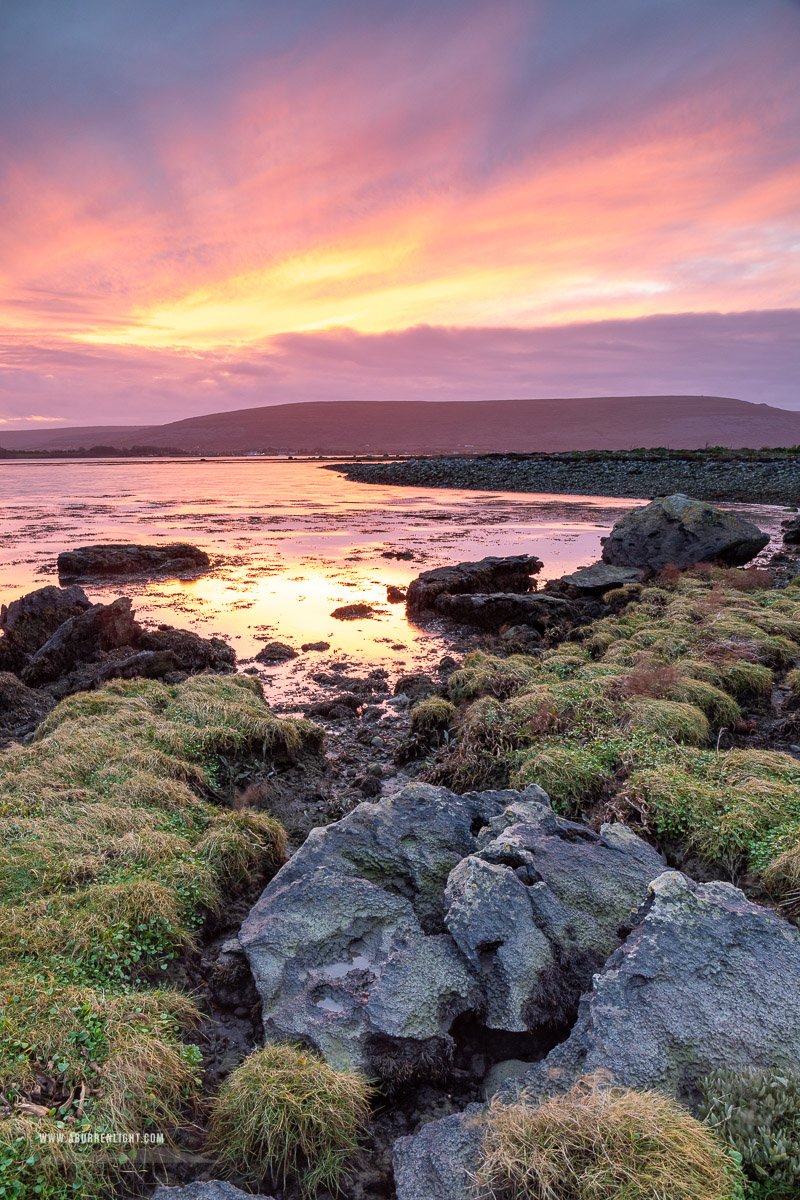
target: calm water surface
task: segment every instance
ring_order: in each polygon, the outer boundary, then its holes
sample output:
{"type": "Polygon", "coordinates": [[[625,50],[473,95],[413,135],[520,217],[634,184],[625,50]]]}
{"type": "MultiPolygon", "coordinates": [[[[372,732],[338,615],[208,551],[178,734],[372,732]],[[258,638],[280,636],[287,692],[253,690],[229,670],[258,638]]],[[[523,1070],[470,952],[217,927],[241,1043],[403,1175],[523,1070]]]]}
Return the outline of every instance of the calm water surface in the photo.
{"type": "MultiPolygon", "coordinates": [[[[491,554],[536,553],[545,563],[540,580],[555,578],[599,557],[600,539],[622,513],[642,500],[396,487],[355,483],[312,462],[244,458],[216,460],[119,460],[8,461],[0,463],[0,493],[5,531],[0,550],[0,602],[56,580],[55,561],[59,551],[95,541],[141,542],[186,540],[207,550],[215,566],[211,573],[191,582],[163,579],[137,584],[85,587],[92,599],[107,600],[119,594],[132,595],[139,619],[176,624],[227,637],[245,662],[267,640],[278,638],[295,646],[320,639],[331,643],[331,654],[408,667],[440,655],[445,646],[440,629],[419,629],[407,622],[403,605],[386,604],[386,584],[405,585],[423,569],[491,554]],[[332,608],[362,600],[378,606],[376,618],[345,623],[330,617],[332,608]],[[412,550],[413,562],[382,558],[382,550],[412,550]]],[[[287,666],[262,670],[268,685],[283,687],[310,663],[306,655],[287,666]]],[[[784,509],[736,506],[774,535],[784,509]]]]}

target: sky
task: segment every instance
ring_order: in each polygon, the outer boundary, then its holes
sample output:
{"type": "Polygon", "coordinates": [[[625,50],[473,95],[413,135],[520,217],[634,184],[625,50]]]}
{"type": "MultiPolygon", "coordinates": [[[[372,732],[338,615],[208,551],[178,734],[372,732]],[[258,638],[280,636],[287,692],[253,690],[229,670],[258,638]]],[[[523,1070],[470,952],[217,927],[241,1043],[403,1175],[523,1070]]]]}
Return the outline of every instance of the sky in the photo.
{"type": "Polygon", "coordinates": [[[0,429],[73,424],[145,424],[241,407],[314,399],[461,399],[614,394],[718,394],[800,410],[800,0],[291,0],[0,0],[0,429]]]}

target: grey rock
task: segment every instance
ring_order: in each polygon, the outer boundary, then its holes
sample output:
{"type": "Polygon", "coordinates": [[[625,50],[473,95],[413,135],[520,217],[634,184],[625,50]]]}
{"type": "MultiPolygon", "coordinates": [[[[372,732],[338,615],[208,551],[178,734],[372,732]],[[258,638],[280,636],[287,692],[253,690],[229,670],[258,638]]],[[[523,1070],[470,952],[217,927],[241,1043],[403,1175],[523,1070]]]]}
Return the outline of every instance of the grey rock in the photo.
{"type": "Polygon", "coordinates": [[[272,1198],[259,1194],[245,1193],[228,1182],[215,1180],[197,1181],[181,1186],[173,1187],[158,1187],[152,1196],[150,1200],[272,1200],[272,1198]]]}
{"type": "Polygon", "coordinates": [[[465,594],[441,594],[436,599],[435,610],[449,619],[496,632],[503,625],[529,626],[541,633],[556,620],[570,615],[570,606],[565,599],[545,593],[520,594],[495,592],[490,594],[483,593],[465,594]]]}
{"type": "Polygon", "coordinates": [[[41,648],[65,621],[91,608],[91,603],[81,588],[76,585],[64,589],[50,585],[26,594],[7,605],[0,606],[0,628],[4,632],[0,642],[0,668],[18,673],[32,655],[41,648]]]}
{"type": "Polygon", "coordinates": [[[525,593],[531,590],[531,576],[539,572],[544,564],[532,554],[503,557],[488,557],[475,562],[465,562],[433,569],[422,573],[412,581],[407,590],[406,602],[408,613],[414,614],[435,608],[437,598],[445,594],[454,595],[503,592],[510,593],[525,593]]]}
{"type": "Polygon", "coordinates": [[[562,576],[560,582],[578,594],[599,595],[613,587],[633,582],[641,582],[645,573],[637,567],[614,566],[609,563],[597,562],[588,567],[582,568],[570,574],[562,576]]]}
{"type": "Polygon", "coordinates": [[[696,1082],[709,1071],[757,1065],[789,1070],[800,1059],[800,931],[768,909],[747,901],[742,892],[727,883],[695,884],[676,871],[663,872],[651,885],[649,904],[627,940],[610,958],[601,974],[595,976],[591,992],[582,998],[578,1019],[568,1039],[532,1068],[522,1081],[535,1092],[566,1091],[581,1075],[600,1071],[621,1086],[665,1091],[689,1102],[696,1098],[696,1082]]]}
{"type": "Polygon", "coordinates": [[[193,545],[184,542],[160,545],[110,544],[90,545],[63,552],[58,556],[57,565],[60,578],[67,579],[115,578],[172,574],[178,576],[195,575],[209,568],[210,560],[206,553],[193,545]]]}
{"type": "Polygon", "coordinates": [[[395,1142],[393,1160],[397,1200],[465,1200],[474,1195],[473,1175],[478,1159],[484,1132],[484,1109],[478,1105],[471,1105],[462,1113],[454,1114],[424,1126],[416,1135],[399,1139],[395,1142]]]}
{"type": "Polygon", "coordinates": [[[602,558],[607,563],[656,571],[670,565],[680,568],[687,568],[699,562],[713,562],[724,565],[735,566],[746,564],[771,540],[752,523],[735,514],[724,512],[707,503],[679,494],[655,499],[647,506],[630,511],[617,522],[608,537],[603,540],[602,558]]]}
{"type": "Polygon", "coordinates": [[[490,1100],[506,1081],[510,1079],[515,1079],[526,1074],[530,1070],[531,1064],[527,1061],[516,1059],[507,1059],[494,1064],[486,1074],[483,1082],[485,1098],[490,1100]]]}
{"type": "Polygon", "coordinates": [[[783,531],[783,543],[789,545],[797,545],[800,541],[800,516],[796,516],[788,521],[782,523],[783,531]]]}
{"type": "Polygon", "coordinates": [[[295,1039],[314,1046],[336,1067],[357,1067],[390,1083],[413,1076],[448,1076],[456,1047],[450,1029],[461,1013],[506,1032],[548,1029],[561,1023],[601,959],[618,945],[615,926],[630,919],[630,909],[645,898],[650,880],[663,869],[661,859],[629,831],[597,834],[557,817],[540,788],[455,795],[443,788],[413,783],[380,803],[363,803],[337,823],[315,829],[268,885],[238,934],[261,998],[265,1033],[269,1039],[295,1039]],[[558,878],[574,869],[576,881],[558,878]]]}
{"type": "Polygon", "coordinates": [[[97,604],[62,623],[55,632],[33,656],[22,672],[22,678],[28,685],[37,686],[51,682],[70,671],[80,662],[86,662],[102,652],[131,645],[140,630],[133,617],[130,599],[123,597],[107,605],[97,604]]]}

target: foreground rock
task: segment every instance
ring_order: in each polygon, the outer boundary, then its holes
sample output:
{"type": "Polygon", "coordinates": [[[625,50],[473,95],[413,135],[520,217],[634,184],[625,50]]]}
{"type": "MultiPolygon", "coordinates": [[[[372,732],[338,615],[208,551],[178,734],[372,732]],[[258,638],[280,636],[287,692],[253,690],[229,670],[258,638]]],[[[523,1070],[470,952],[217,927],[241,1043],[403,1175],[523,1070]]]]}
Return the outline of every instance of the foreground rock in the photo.
{"type": "Polygon", "coordinates": [[[740,566],[747,563],[767,545],[770,539],[752,523],[737,515],[723,512],[707,503],[678,494],[656,499],[644,507],[632,510],[619,520],[603,543],[602,559],[612,565],[641,568],[653,573],[671,565],[683,569],[700,562],[711,562],[728,566],[740,566]]]}
{"type": "Polygon", "coordinates": [[[255,656],[255,660],[265,664],[269,664],[288,661],[298,657],[298,652],[288,644],[277,641],[271,641],[262,647],[255,656]]]}
{"type": "Polygon", "coordinates": [[[458,1045],[453,1023],[466,1013],[489,1029],[524,1034],[526,1049],[541,1039],[542,1053],[576,1009],[578,997],[597,968],[618,944],[617,930],[646,895],[650,880],[664,868],[659,855],[622,826],[604,826],[600,835],[556,816],[541,789],[455,795],[445,789],[414,783],[385,803],[364,803],[337,823],[316,829],[265,890],[238,934],[261,998],[265,1033],[272,1040],[298,1039],[317,1048],[334,1066],[363,1069],[390,1084],[414,1076],[448,1078],[458,1045]]]}
{"type": "MultiPolygon", "coordinates": [[[[657,877],[628,937],[594,978],[591,992],[581,998],[578,1019],[566,1041],[554,1047],[545,1059],[500,1086],[499,1097],[511,1100],[524,1088],[534,1097],[567,1091],[581,1076],[597,1073],[616,1085],[664,1091],[691,1105],[697,1098],[697,1081],[710,1071],[723,1068],[735,1071],[752,1065],[787,1070],[795,1067],[800,1053],[800,932],[770,910],[749,902],[739,890],[726,883],[697,884],[671,870],[657,877]]],[[[469,1200],[481,1139],[482,1109],[473,1105],[467,1112],[428,1124],[417,1136],[398,1140],[395,1149],[397,1200],[469,1200]]]]}
{"type": "Polygon", "coordinates": [[[36,590],[0,607],[0,628],[4,632],[0,642],[0,666],[4,670],[18,672],[29,660],[50,638],[64,622],[91,608],[91,602],[80,587],[74,586],[64,589],[50,585],[36,590]]]}
{"type": "Polygon", "coordinates": [[[210,557],[203,551],[187,542],[163,545],[111,544],[90,545],[63,552],[58,556],[57,565],[60,579],[75,580],[163,575],[168,574],[178,576],[195,575],[210,568],[210,557]]]}
{"type": "Polygon", "coordinates": [[[228,1182],[215,1180],[197,1181],[183,1186],[173,1187],[159,1187],[153,1194],[151,1200],[272,1200],[272,1198],[259,1194],[245,1193],[228,1182]]]}
{"type": "Polygon", "coordinates": [[[440,596],[449,595],[504,593],[526,593],[533,589],[531,577],[542,569],[543,563],[532,554],[504,557],[487,557],[476,562],[467,562],[445,566],[424,572],[412,581],[407,590],[406,603],[409,614],[416,614],[435,609],[437,600],[440,596]]]}
{"type": "Polygon", "coordinates": [[[481,594],[443,594],[438,596],[435,603],[435,610],[452,620],[496,632],[503,626],[526,626],[542,633],[557,620],[565,618],[572,613],[567,600],[545,593],[523,594],[505,593],[481,594]]]}

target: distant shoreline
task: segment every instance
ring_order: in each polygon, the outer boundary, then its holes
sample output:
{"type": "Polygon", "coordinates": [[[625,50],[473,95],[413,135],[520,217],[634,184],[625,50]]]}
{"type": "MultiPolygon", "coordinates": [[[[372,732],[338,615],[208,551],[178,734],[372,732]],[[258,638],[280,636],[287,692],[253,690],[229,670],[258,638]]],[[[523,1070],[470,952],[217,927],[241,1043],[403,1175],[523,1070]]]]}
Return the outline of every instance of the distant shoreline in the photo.
{"type": "Polygon", "coordinates": [[[420,458],[389,462],[341,462],[325,466],[356,482],[459,489],[646,498],[683,492],[702,500],[794,506],[800,501],[800,454],[793,450],[725,451],[716,448],[708,451],[653,451],[504,456],[420,458]]]}

